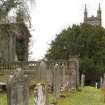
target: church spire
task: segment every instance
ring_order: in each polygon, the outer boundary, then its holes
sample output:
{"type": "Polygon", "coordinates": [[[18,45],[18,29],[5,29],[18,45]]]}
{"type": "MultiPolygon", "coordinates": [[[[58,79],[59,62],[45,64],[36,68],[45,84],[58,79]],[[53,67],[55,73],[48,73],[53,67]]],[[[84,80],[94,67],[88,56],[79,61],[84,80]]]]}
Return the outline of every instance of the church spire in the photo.
{"type": "Polygon", "coordinates": [[[85,3],[85,12],[87,12],[87,8],[85,3]]]}
{"type": "Polygon", "coordinates": [[[87,13],[88,15],[87,11],[87,8],[85,3],[85,5],[84,16],[84,22],[87,18],[87,13]]]}
{"type": "Polygon", "coordinates": [[[99,2],[99,7],[97,11],[97,17],[101,19],[101,7],[99,2]]]}
{"type": "Polygon", "coordinates": [[[99,4],[99,9],[101,12],[100,2],[99,4]]]}

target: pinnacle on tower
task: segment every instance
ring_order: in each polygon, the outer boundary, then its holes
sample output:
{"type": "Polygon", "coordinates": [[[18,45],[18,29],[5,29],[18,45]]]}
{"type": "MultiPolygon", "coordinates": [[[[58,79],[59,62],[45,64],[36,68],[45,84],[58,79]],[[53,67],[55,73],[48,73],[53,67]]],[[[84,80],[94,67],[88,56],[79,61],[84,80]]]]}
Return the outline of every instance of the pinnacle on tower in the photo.
{"type": "Polygon", "coordinates": [[[87,8],[85,3],[85,7],[84,16],[84,22],[87,18],[87,8]]]}
{"type": "Polygon", "coordinates": [[[87,12],[87,8],[85,3],[85,12],[87,12]]]}
{"type": "Polygon", "coordinates": [[[101,12],[100,2],[99,4],[99,9],[101,12]]]}
{"type": "Polygon", "coordinates": [[[97,11],[97,14],[101,14],[101,7],[99,2],[99,7],[97,11]]]}
{"type": "Polygon", "coordinates": [[[101,18],[101,7],[99,2],[99,7],[97,11],[97,16],[100,20],[101,18]]]}

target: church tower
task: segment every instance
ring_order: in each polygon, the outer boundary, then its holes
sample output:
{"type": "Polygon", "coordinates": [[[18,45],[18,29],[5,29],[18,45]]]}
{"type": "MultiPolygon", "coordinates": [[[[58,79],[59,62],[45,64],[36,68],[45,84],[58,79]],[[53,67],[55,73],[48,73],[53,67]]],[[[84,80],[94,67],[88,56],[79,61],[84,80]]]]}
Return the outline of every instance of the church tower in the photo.
{"type": "Polygon", "coordinates": [[[101,26],[101,20],[102,22],[101,16],[102,14],[100,4],[99,2],[99,7],[97,11],[97,16],[95,18],[94,16],[88,17],[88,14],[86,4],[85,4],[84,17],[84,23],[89,24],[96,26],[98,25],[101,26]]]}

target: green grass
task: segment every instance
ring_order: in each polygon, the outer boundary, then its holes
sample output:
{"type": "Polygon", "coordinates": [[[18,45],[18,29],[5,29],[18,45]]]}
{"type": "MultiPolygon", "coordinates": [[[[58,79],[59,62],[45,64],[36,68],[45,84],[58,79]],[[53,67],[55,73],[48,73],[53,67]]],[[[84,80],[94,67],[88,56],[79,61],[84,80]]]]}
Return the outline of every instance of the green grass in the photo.
{"type": "MultiPolygon", "coordinates": [[[[57,101],[58,105],[105,105],[105,103],[103,101],[102,94],[100,90],[96,89],[93,87],[84,87],[86,88],[82,89],[82,91],[75,92],[73,93],[67,92],[61,93],[63,94],[61,95],[65,97],[62,97],[61,98],[57,101]]],[[[0,93],[0,105],[7,105],[6,100],[6,94],[4,93],[0,93]]],[[[29,102],[29,105],[34,105],[33,96],[32,92],[31,94],[29,102]]],[[[53,99],[52,98],[51,94],[48,96],[50,96],[49,100],[51,103],[53,99]]]]}
{"type": "Polygon", "coordinates": [[[34,95],[32,90],[30,94],[29,105],[34,105],[34,95]]]}
{"type": "MultiPolygon", "coordinates": [[[[7,105],[7,97],[6,93],[0,93],[0,105],[7,105]]],[[[31,91],[29,102],[29,105],[34,105],[34,101],[33,98],[34,100],[33,94],[31,91]]]]}
{"type": "Polygon", "coordinates": [[[7,105],[7,97],[5,93],[0,93],[0,105],[7,105]]]}
{"type": "Polygon", "coordinates": [[[73,93],[67,93],[67,97],[66,98],[62,98],[58,100],[58,104],[61,105],[105,105],[105,103],[103,101],[102,95],[101,91],[96,89],[93,87],[85,87],[82,91],[73,93]]]}

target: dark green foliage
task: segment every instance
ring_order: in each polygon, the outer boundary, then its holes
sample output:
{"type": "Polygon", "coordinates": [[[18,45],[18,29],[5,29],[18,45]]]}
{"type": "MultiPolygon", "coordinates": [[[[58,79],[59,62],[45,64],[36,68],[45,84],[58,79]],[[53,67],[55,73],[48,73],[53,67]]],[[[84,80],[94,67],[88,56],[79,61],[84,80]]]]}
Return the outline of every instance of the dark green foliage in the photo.
{"type": "Polygon", "coordinates": [[[0,3],[0,17],[4,17],[8,15],[8,12],[12,9],[17,7],[17,4],[18,6],[21,2],[18,0],[1,0],[0,3]]]}
{"type": "Polygon", "coordinates": [[[51,43],[51,47],[46,55],[46,56],[48,60],[65,59],[69,59],[69,56],[74,55],[79,55],[80,59],[80,72],[86,74],[86,79],[89,80],[99,80],[100,75],[104,75],[103,74],[105,71],[105,29],[103,27],[97,26],[93,26],[86,24],[81,24],[80,26],[76,25],[73,25],[71,29],[70,26],[67,30],[63,30],[59,35],[57,35],[56,39],[51,43]]]}
{"type": "Polygon", "coordinates": [[[36,0],[0,0],[0,21],[5,22],[7,22],[5,21],[9,18],[8,15],[12,10],[16,10],[14,12],[14,14],[18,15],[16,14],[21,12],[22,16],[21,14],[22,18],[26,21],[29,21],[30,23],[30,16],[29,9],[29,5],[26,3],[31,2],[32,3],[36,0]]]}

